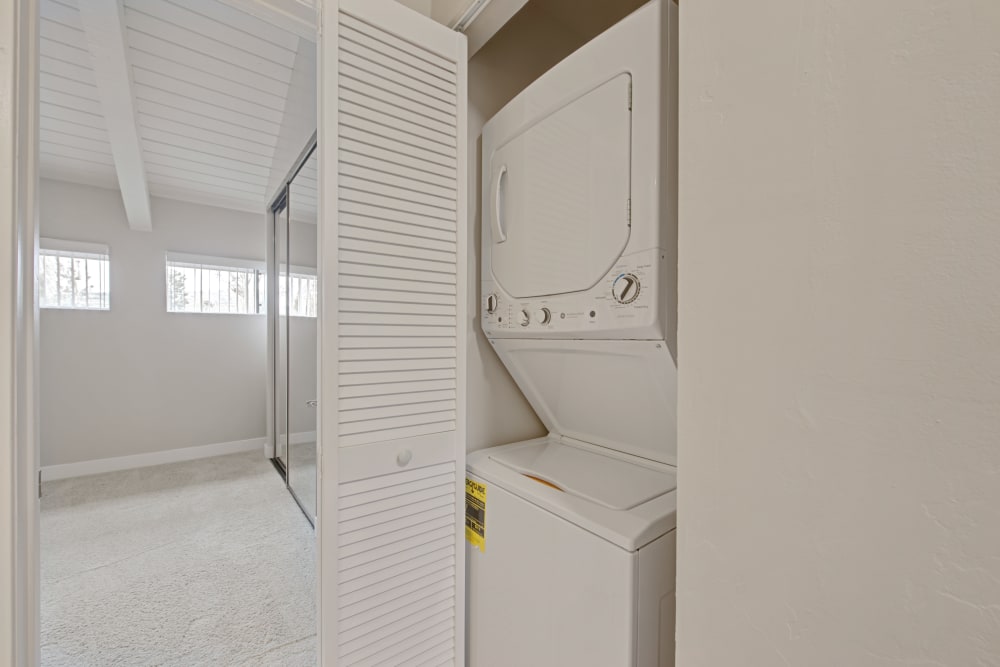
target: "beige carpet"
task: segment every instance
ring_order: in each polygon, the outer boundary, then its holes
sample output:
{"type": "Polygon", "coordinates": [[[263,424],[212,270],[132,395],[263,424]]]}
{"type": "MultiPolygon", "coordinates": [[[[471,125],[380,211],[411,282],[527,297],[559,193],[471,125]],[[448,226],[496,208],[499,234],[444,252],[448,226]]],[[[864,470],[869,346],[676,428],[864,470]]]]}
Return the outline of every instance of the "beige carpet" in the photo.
{"type": "Polygon", "coordinates": [[[315,666],[315,535],[272,465],[255,452],[44,483],[41,526],[42,666],[246,665],[315,666]]]}

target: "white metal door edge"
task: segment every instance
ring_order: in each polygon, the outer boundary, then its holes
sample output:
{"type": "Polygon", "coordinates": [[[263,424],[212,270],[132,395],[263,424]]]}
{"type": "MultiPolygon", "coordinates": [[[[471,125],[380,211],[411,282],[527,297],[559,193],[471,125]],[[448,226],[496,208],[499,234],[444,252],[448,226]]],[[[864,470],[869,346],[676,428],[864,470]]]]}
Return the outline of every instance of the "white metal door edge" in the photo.
{"type": "Polygon", "coordinates": [[[37,318],[34,283],[34,261],[37,247],[38,119],[38,0],[16,0],[0,4],[0,203],[0,271],[7,275],[6,287],[0,295],[0,345],[5,351],[0,357],[0,470],[5,470],[7,484],[0,484],[0,663],[22,667],[39,664],[39,590],[38,507],[37,318]]]}
{"type": "Polygon", "coordinates": [[[320,370],[318,539],[320,664],[327,665],[391,663],[465,664],[464,535],[466,248],[466,37],[390,0],[322,0],[319,5],[319,131],[320,370]]]}

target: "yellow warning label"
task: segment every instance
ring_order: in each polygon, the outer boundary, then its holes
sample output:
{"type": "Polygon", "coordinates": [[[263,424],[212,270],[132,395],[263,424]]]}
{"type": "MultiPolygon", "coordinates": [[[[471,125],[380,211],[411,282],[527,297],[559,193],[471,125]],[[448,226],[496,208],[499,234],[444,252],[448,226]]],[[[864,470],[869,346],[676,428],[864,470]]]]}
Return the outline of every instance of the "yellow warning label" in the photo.
{"type": "Polygon", "coordinates": [[[465,528],[466,538],[471,545],[483,552],[485,551],[485,527],[486,485],[467,478],[466,483],[466,507],[465,528]]]}

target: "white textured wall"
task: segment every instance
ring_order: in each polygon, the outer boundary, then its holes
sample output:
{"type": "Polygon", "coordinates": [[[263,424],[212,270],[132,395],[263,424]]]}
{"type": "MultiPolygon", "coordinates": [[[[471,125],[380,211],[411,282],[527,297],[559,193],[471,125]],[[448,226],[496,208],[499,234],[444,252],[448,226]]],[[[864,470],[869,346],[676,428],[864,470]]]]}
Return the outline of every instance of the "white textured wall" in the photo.
{"type": "MultiPolygon", "coordinates": [[[[108,244],[111,255],[111,310],[107,312],[56,310],[41,311],[41,449],[43,466],[262,437],[265,433],[266,316],[166,313],[164,253],[168,251],[264,260],[265,216],[154,198],[152,202],[154,226],[152,233],[129,231],[117,191],[43,180],[41,194],[41,235],[108,244]]],[[[295,262],[315,265],[315,225],[296,225],[295,262]]],[[[305,328],[303,347],[314,351],[316,337],[305,328]]],[[[309,386],[297,393],[315,393],[309,386]]]]}
{"type": "Polygon", "coordinates": [[[849,0],[764,0],[755,3],[683,2],[681,6],[680,316],[680,462],[677,663],[680,667],[972,666],[1000,665],[1000,4],[992,0],[849,0]]]}

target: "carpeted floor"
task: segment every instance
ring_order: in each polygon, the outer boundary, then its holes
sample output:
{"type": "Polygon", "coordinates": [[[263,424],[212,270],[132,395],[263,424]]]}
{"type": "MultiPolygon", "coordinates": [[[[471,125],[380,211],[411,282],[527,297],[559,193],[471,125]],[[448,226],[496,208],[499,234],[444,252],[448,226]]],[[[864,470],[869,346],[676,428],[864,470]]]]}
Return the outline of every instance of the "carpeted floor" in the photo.
{"type": "Polygon", "coordinates": [[[44,483],[41,522],[42,666],[250,665],[315,666],[315,534],[270,463],[257,452],[44,483]]]}

